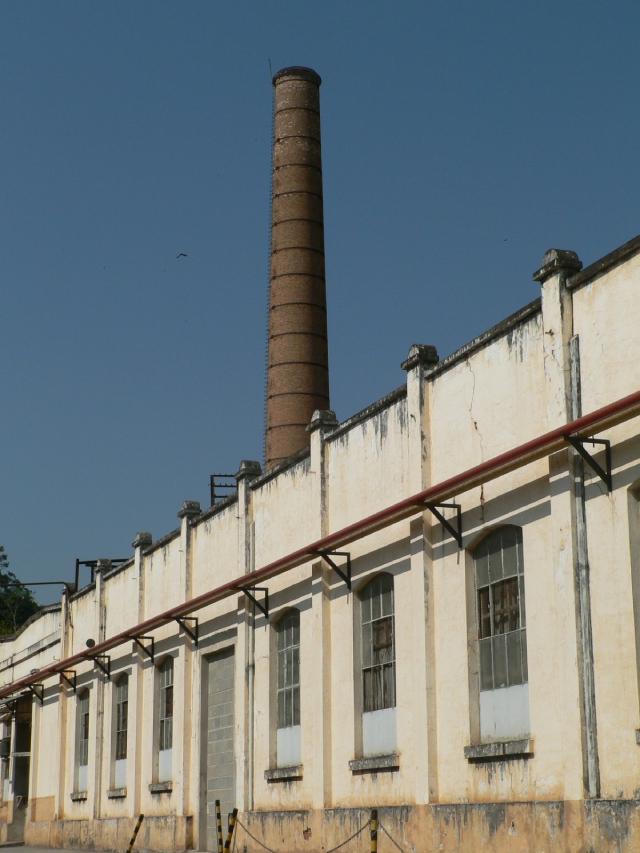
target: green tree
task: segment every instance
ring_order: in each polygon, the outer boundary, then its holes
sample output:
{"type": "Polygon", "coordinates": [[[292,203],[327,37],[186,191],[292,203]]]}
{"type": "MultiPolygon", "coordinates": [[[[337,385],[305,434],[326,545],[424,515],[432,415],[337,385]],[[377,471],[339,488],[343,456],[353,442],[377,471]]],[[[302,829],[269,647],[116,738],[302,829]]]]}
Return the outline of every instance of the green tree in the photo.
{"type": "Polygon", "coordinates": [[[22,624],[34,614],[39,611],[40,607],[28,587],[22,586],[14,573],[8,571],[9,563],[4,547],[0,545],[0,637],[4,637],[15,633],[22,624]]]}

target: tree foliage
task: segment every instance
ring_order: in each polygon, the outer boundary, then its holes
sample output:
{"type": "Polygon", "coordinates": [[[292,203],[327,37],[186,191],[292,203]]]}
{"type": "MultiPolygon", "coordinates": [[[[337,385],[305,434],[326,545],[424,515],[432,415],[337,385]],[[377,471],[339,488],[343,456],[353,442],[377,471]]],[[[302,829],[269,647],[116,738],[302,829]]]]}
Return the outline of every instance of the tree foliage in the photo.
{"type": "Polygon", "coordinates": [[[34,614],[38,612],[40,608],[31,591],[26,587],[19,585],[19,581],[13,572],[8,571],[9,563],[4,547],[0,545],[0,637],[4,637],[15,633],[21,625],[34,614]]]}

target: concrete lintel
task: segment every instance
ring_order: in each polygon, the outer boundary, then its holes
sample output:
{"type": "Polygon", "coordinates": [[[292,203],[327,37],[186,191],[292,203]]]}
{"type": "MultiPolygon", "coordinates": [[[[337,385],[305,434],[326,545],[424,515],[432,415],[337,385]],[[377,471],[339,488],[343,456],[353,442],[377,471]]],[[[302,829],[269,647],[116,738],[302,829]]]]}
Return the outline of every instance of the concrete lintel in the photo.
{"type": "Polygon", "coordinates": [[[303,779],[303,765],[297,765],[295,766],[277,768],[265,770],[264,777],[269,782],[277,782],[303,779]]]}
{"type": "Polygon", "coordinates": [[[576,272],[582,269],[583,264],[576,253],[570,250],[554,249],[549,249],[543,256],[541,267],[533,273],[532,280],[537,281],[541,284],[551,276],[562,270],[569,272],[576,272]]]}
{"type": "Polygon", "coordinates": [[[383,771],[391,771],[398,770],[400,765],[399,754],[393,754],[354,759],[349,761],[350,770],[354,773],[373,773],[383,771]]]}
{"type": "Polygon", "coordinates": [[[70,799],[74,802],[82,802],[87,800],[88,796],[86,790],[81,792],[71,792],[70,799]]]}
{"type": "Polygon", "coordinates": [[[173,789],[172,781],[167,781],[165,782],[151,783],[148,785],[148,789],[151,794],[171,793],[173,789]]]}
{"type": "Polygon", "coordinates": [[[121,788],[107,789],[107,798],[112,799],[117,799],[126,798],[127,794],[127,790],[125,786],[121,788]]]}
{"type": "Polygon", "coordinates": [[[488,743],[484,744],[472,745],[464,747],[464,756],[469,761],[488,761],[505,760],[531,757],[534,753],[533,744],[533,740],[529,738],[518,739],[488,743]]]}

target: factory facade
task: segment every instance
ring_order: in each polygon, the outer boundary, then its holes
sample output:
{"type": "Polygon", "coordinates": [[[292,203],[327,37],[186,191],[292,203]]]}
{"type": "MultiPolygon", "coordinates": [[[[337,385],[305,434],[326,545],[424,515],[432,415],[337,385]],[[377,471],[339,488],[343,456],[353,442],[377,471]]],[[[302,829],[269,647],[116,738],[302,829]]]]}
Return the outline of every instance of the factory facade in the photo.
{"type": "Polygon", "coordinates": [[[301,113],[313,123],[319,78],[307,69],[286,69],[277,75],[269,387],[265,464],[241,462],[234,492],[207,509],[185,500],[176,529],[159,539],[138,532],[130,559],[118,565],[100,560],[92,583],[66,595],[0,645],[0,700],[2,704],[0,840],[25,839],[26,844],[124,849],[138,814],[145,814],[136,847],[151,850],[218,850],[215,800],[224,814],[239,809],[235,840],[240,849],[319,853],[357,835],[344,850],[368,850],[370,808],[376,806],[382,827],[378,849],[416,851],[634,851],[640,847],[640,236],[583,270],[576,253],[550,249],[534,276],[541,296],[442,361],[430,345],[413,345],[404,364],[406,383],[342,424],[317,401],[329,399],[326,366],[319,137],[295,127],[301,113]],[[286,167],[304,188],[287,185],[286,167]],[[311,396],[311,412],[295,407],[311,396]]]}

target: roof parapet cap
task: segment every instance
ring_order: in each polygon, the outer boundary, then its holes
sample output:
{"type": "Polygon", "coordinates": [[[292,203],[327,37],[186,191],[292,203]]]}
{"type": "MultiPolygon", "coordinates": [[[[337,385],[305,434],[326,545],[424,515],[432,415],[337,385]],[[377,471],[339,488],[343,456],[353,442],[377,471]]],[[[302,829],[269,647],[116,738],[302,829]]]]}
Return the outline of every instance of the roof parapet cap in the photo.
{"type": "Polygon", "coordinates": [[[314,410],[310,423],[306,428],[307,432],[312,433],[319,429],[328,430],[332,429],[339,425],[335,412],[332,410],[314,410]]]}
{"type": "Polygon", "coordinates": [[[238,472],[234,475],[237,483],[246,478],[252,479],[260,475],[262,472],[261,462],[253,460],[241,460],[238,472]]]}
{"type": "Polygon", "coordinates": [[[95,568],[95,573],[107,571],[112,568],[112,560],[108,558],[98,558],[95,568]]]}
{"type": "Polygon", "coordinates": [[[439,363],[439,358],[436,347],[432,345],[422,344],[412,344],[409,350],[408,357],[405,361],[401,363],[401,368],[406,371],[410,370],[419,365],[433,365],[439,363]]]}
{"type": "Polygon", "coordinates": [[[532,279],[542,284],[551,276],[562,270],[569,272],[575,272],[581,270],[583,265],[576,253],[570,250],[554,249],[550,249],[545,252],[540,269],[534,272],[532,279]]]}

